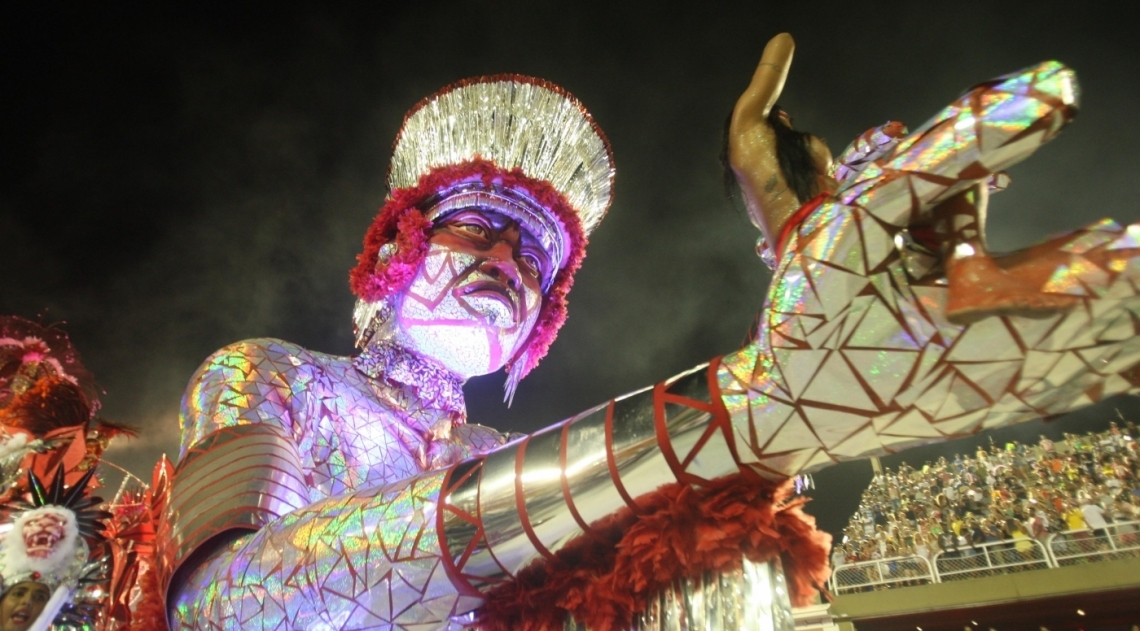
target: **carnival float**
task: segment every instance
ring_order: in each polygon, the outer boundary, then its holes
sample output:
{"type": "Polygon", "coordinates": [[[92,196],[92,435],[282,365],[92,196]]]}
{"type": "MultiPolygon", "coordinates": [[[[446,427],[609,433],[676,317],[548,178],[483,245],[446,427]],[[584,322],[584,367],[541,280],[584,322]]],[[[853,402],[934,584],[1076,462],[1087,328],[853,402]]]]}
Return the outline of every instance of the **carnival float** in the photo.
{"type": "Polygon", "coordinates": [[[513,630],[792,629],[791,606],[814,599],[828,578],[829,537],[804,513],[793,480],[823,467],[1077,409],[1112,395],[1137,391],[1140,356],[1140,228],[1105,220],[1012,254],[991,254],[983,232],[989,195],[1009,183],[1005,171],[1060,133],[1077,111],[1079,90],[1073,70],[1049,61],[976,85],[913,131],[893,121],[864,132],[836,157],[777,106],[795,46],[784,33],[772,39],[730,119],[726,153],[773,276],[762,312],[746,346],[668,379],[600,404],[534,434],[519,437],[467,422],[462,386],[469,377],[506,369],[508,399],[543,358],[567,316],[566,295],[613,195],[614,165],[607,138],[579,100],[549,81],[518,75],[481,76],[447,86],[410,109],[394,144],[385,199],[350,273],[358,354],[340,358],[269,337],[238,342],[211,355],[191,378],[181,407],[181,452],[159,463],[148,485],[129,478],[106,502],[94,496],[101,450],[126,429],[100,419],[92,383],[59,330],[9,318],[0,333],[0,422],[8,530],[3,541],[3,611],[19,630],[50,628],[213,630],[454,629],[513,630]]]}

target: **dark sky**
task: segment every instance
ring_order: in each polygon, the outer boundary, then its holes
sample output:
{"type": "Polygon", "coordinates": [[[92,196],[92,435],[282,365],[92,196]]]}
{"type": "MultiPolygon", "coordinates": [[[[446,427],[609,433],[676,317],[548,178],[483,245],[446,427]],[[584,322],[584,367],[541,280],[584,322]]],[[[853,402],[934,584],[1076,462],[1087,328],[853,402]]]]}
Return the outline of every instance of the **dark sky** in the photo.
{"type": "MultiPolygon", "coordinates": [[[[1082,113],[1066,133],[1013,172],[1013,186],[993,200],[988,234],[995,249],[1012,249],[1104,216],[1137,221],[1140,76],[1136,21],[1093,2],[697,2],[670,9],[660,2],[374,3],[366,10],[297,5],[260,13],[198,6],[193,10],[51,5],[0,20],[3,123],[0,136],[0,311],[64,322],[104,390],[105,416],[143,428],[143,438],[111,449],[111,458],[146,478],[158,454],[177,450],[176,414],[181,392],[194,368],[213,350],[242,338],[274,335],[323,352],[350,353],[352,303],[346,280],[366,227],[385,196],[384,176],[390,145],[406,109],[447,83],[472,75],[511,72],[540,76],[566,87],[585,103],[612,140],[617,162],[616,202],[595,236],[571,297],[571,318],[541,368],[524,382],[511,410],[501,405],[501,375],[474,380],[467,387],[471,420],[506,430],[529,431],[738,347],[763,297],[769,274],[751,251],[757,233],[722,193],[718,155],[723,120],[749,78],[768,37],[787,29],[799,44],[782,105],[837,152],[858,133],[891,117],[916,126],[973,83],[1053,57],[1076,68],[1083,86],[1082,113]]],[[[821,473],[814,511],[831,530],[849,515],[870,472],[867,463],[852,463],[821,473]]],[[[1046,431],[1105,424],[1115,407],[1140,415],[1134,398],[1046,426],[1046,431]]],[[[1037,424],[1002,434],[1035,437],[1037,424]]],[[[919,461],[950,448],[905,455],[919,461]]]]}

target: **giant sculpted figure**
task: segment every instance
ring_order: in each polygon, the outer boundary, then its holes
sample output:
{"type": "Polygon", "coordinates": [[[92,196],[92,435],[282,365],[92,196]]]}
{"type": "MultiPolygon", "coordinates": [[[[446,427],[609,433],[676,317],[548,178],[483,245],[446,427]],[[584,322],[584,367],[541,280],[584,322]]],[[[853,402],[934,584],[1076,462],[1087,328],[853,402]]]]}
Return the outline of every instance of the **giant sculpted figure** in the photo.
{"type": "MultiPolygon", "coordinates": [[[[1012,256],[991,256],[984,247],[985,183],[1056,135],[1076,111],[1077,88],[1073,72],[1052,61],[975,87],[910,135],[894,124],[861,137],[835,168],[821,141],[797,131],[775,105],[792,59],[791,37],[774,38],[732,116],[729,157],[775,273],[754,341],[736,352],[507,444],[494,430],[466,424],[461,387],[466,378],[507,367],[509,390],[540,360],[565,316],[565,298],[588,236],[611,201],[612,165],[605,139],[578,102],[550,83],[516,76],[474,79],[447,88],[411,110],[396,142],[389,177],[391,193],[367,235],[359,266],[352,273],[359,355],[336,358],[270,338],[240,342],[211,356],[192,379],[182,410],[182,443],[166,526],[169,612],[175,629],[445,629],[471,623],[469,614],[498,609],[513,580],[604,556],[563,553],[607,540],[607,524],[639,529],[662,498],[705,497],[711,490],[765,488],[756,501],[767,515],[783,506],[776,482],[823,466],[1065,411],[1136,387],[1140,225],[1124,230],[1108,220],[1012,256]]],[[[756,552],[779,528],[743,534],[740,558],[708,565],[742,586],[745,596],[722,607],[691,599],[707,582],[662,599],[635,597],[624,627],[655,628],[671,615],[716,616],[722,626],[789,628],[779,566],[756,552]]],[[[556,591],[537,611],[590,609],[556,591]]],[[[668,590],[666,575],[650,588],[668,590]]],[[[723,520],[748,511],[722,511],[723,520]]]]}

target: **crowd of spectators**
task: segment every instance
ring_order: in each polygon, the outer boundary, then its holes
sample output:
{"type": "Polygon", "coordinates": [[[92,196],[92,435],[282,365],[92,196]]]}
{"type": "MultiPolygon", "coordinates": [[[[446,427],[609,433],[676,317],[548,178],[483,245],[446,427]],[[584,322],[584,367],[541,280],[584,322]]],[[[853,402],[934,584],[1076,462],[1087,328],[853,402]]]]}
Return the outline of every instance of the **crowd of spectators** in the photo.
{"type": "Polygon", "coordinates": [[[930,561],[941,550],[946,556],[975,554],[980,544],[1020,539],[1009,546],[1027,556],[1035,547],[1030,539],[1043,540],[1054,532],[1082,530],[1099,535],[1112,522],[1140,521],[1140,435],[1132,421],[1111,424],[1109,430],[1081,435],[1066,434],[1061,442],[1042,436],[1036,446],[1015,442],[978,447],[974,454],[961,454],[913,467],[904,462],[895,470],[877,472],[833,552],[832,567],[863,561],[917,555],[930,561]]]}

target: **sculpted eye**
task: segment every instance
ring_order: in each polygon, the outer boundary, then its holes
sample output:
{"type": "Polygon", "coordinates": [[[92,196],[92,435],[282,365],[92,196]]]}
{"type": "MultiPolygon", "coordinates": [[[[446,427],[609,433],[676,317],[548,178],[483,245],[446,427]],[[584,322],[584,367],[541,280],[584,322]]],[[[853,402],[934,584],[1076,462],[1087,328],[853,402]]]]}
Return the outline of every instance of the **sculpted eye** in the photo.
{"type": "Polygon", "coordinates": [[[540,270],[540,263],[538,259],[534,254],[524,253],[519,256],[519,261],[526,271],[532,275],[538,277],[540,270]]]}
{"type": "Polygon", "coordinates": [[[483,225],[473,222],[462,222],[456,224],[456,228],[459,230],[484,239],[490,236],[489,230],[483,225]]]}
{"type": "Polygon", "coordinates": [[[543,283],[547,280],[549,264],[545,258],[533,252],[522,251],[517,258],[520,269],[543,283]]]}

